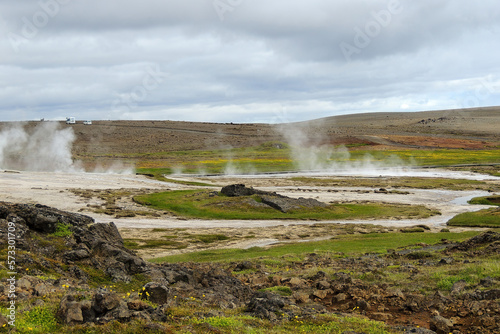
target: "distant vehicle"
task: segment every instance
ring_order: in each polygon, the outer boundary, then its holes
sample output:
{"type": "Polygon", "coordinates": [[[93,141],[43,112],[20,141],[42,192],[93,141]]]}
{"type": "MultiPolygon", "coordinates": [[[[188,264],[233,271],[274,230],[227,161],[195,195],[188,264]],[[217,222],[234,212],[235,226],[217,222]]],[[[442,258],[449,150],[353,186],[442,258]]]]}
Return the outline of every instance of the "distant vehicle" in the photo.
{"type": "Polygon", "coordinates": [[[66,124],[75,124],[76,122],[75,117],[67,117],[66,120],[66,124]]]}
{"type": "Polygon", "coordinates": [[[82,123],[85,125],[92,125],[92,121],[91,120],[87,120],[82,123]]]}

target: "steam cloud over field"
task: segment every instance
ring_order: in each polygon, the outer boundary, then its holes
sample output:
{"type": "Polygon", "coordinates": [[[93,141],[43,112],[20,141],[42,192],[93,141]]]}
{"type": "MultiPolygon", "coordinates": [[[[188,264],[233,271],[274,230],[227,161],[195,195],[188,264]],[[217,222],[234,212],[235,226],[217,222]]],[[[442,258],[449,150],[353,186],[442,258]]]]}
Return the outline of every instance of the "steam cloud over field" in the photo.
{"type": "Polygon", "coordinates": [[[74,172],[83,170],[73,161],[71,151],[75,136],[72,128],[61,129],[58,122],[43,122],[32,129],[28,129],[21,123],[14,123],[8,127],[4,127],[0,132],[0,168],[5,169],[14,169],[32,171],[74,172]]]}

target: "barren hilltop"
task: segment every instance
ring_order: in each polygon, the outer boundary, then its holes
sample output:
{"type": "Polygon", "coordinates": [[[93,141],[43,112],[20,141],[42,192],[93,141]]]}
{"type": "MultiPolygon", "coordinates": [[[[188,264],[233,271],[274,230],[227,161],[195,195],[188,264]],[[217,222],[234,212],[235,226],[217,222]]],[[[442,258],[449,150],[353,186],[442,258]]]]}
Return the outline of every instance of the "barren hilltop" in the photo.
{"type": "Polygon", "coordinates": [[[500,140],[500,107],[487,108],[417,112],[376,113],[356,114],[336,116],[303,122],[282,124],[250,124],[161,121],[96,121],[90,126],[79,123],[72,125],[77,136],[74,151],[77,155],[91,152],[103,154],[110,153],[149,153],[183,150],[214,149],[233,147],[248,147],[272,141],[286,141],[288,132],[294,134],[298,129],[309,140],[317,144],[363,144],[373,146],[398,147],[471,148],[485,148],[491,145],[496,146],[500,140]]]}

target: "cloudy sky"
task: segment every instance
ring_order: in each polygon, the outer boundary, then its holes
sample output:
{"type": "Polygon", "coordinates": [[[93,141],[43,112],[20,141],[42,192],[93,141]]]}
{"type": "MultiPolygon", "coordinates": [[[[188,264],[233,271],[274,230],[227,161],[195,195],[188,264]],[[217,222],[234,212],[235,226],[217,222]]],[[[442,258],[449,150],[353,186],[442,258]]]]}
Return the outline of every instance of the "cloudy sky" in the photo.
{"type": "Polygon", "coordinates": [[[20,1],[0,0],[0,120],[63,119],[68,115],[80,119],[153,119],[222,122],[279,122],[303,120],[348,113],[391,111],[412,111],[500,105],[500,3],[496,0],[253,0],[26,0],[20,1]]]}

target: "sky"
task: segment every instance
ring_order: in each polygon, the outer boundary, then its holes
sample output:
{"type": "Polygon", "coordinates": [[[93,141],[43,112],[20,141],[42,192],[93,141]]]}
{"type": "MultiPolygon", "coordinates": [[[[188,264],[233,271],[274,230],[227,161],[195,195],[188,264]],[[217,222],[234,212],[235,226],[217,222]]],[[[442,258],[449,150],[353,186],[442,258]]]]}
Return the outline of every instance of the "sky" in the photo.
{"type": "Polygon", "coordinates": [[[298,121],[350,113],[416,111],[465,108],[500,105],[500,3],[496,0],[265,0],[26,0],[20,1],[0,0],[0,121],[45,120],[62,120],[70,116],[83,120],[174,120],[241,123],[254,122],[276,123],[298,121]]]}

